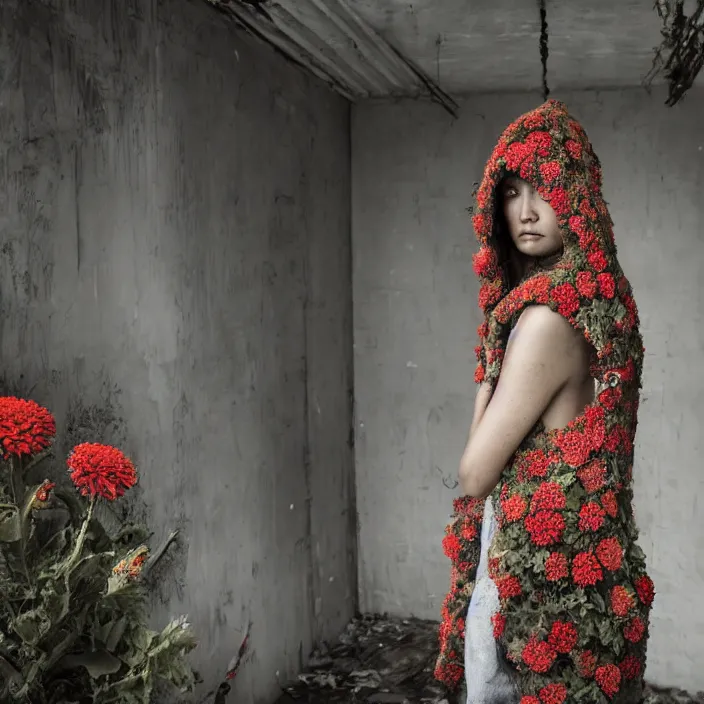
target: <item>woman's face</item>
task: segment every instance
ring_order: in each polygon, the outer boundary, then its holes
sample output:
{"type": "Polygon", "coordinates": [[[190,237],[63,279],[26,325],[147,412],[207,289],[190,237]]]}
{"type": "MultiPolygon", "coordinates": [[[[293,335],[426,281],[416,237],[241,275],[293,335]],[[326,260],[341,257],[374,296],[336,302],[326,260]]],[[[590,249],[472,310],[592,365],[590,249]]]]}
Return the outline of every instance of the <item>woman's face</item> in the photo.
{"type": "Polygon", "coordinates": [[[543,200],[529,183],[517,177],[509,176],[500,184],[504,215],[511,239],[520,253],[530,258],[541,258],[551,256],[560,252],[564,246],[556,215],[549,203],[543,200]]]}

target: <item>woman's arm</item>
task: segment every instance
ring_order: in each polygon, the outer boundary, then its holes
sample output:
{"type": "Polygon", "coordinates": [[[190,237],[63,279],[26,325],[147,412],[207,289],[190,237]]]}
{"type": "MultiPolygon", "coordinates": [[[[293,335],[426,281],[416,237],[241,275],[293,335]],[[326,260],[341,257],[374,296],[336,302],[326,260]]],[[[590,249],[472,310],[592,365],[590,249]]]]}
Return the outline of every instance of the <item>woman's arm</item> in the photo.
{"type": "Polygon", "coordinates": [[[494,396],[482,386],[478,393],[470,437],[460,463],[459,475],[461,488],[466,495],[483,498],[490,494],[499,481],[502,471],[523,440],[541,417],[557,393],[562,389],[573,373],[576,348],[575,331],[565,319],[545,306],[531,306],[524,311],[508,344],[494,396]]]}
{"type": "Polygon", "coordinates": [[[493,388],[489,383],[483,382],[477,391],[475,401],[474,412],[469,434],[470,438],[473,435],[487,408],[493,392],[493,388]]]}

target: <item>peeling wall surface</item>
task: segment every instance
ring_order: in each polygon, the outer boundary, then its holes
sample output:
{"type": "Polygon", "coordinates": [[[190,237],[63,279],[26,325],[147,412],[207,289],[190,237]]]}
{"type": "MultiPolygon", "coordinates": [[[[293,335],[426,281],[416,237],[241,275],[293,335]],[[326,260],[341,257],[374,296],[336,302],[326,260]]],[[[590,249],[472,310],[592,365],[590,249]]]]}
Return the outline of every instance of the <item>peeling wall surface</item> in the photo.
{"type": "Polygon", "coordinates": [[[222,678],[251,617],[253,657],[239,674],[233,694],[238,701],[269,702],[279,693],[276,680],[295,675],[315,639],[335,636],[355,610],[356,590],[353,459],[350,440],[352,371],[348,104],[261,45],[250,43],[201,0],[4,0],[0,6],[0,330],[4,387],[27,393],[56,412],[60,435],[68,430],[84,439],[117,441],[139,466],[141,489],[132,495],[133,510],[148,518],[156,546],[175,527],[184,538],[163,578],[154,612],[155,625],[187,612],[201,641],[193,660],[210,688],[222,678]]]}
{"type": "MultiPolygon", "coordinates": [[[[449,563],[440,546],[451,508],[459,459],[467,438],[473,406],[478,283],[471,269],[471,254],[477,249],[466,208],[472,204],[471,191],[499,134],[511,120],[542,101],[538,94],[478,96],[461,104],[459,121],[454,121],[437,106],[405,103],[355,106],[352,121],[353,255],[357,496],[360,526],[360,597],[362,610],[437,618],[449,583],[449,563]]],[[[699,605],[704,588],[704,545],[699,504],[704,493],[701,420],[704,415],[704,382],[699,366],[704,350],[704,251],[702,195],[704,188],[704,135],[701,128],[704,92],[694,88],[681,106],[665,108],[664,93],[647,94],[641,90],[557,94],[582,121],[603,163],[606,195],[613,217],[621,262],[633,285],[641,316],[646,356],[635,464],[635,506],[642,542],[658,592],[653,612],[647,677],[653,682],[703,690],[704,615],[699,605]]]]}

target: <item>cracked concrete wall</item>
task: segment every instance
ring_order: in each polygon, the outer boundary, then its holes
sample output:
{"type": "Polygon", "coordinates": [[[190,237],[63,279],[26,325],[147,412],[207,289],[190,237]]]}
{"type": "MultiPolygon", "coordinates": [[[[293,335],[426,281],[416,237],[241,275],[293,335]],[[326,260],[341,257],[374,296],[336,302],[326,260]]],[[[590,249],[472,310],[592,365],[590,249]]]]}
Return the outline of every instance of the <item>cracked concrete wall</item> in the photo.
{"type": "Polygon", "coordinates": [[[209,687],[222,678],[251,616],[253,657],[239,675],[233,696],[245,702],[269,702],[279,692],[277,682],[295,674],[316,639],[334,637],[352,615],[356,601],[356,576],[353,459],[350,439],[352,371],[348,104],[267,49],[232,29],[207,3],[182,0],[4,0],[0,6],[0,323],[4,387],[29,394],[56,412],[60,433],[82,439],[117,441],[139,465],[141,489],[132,495],[133,510],[149,519],[157,544],[175,527],[184,538],[163,578],[154,612],[155,622],[187,612],[202,642],[193,659],[209,687]]]}
{"type": "MultiPolygon", "coordinates": [[[[360,596],[362,610],[437,618],[449,583],[449,563],[440,550],[443,528],[449,517],[459,459],[466,439],[472,412],[475,332],[480,320],[477,304],[478,285],[471,268],[471,254],[477,249],[466,207],[472,205],[471,191],[501,130],[518,115],[542,102],[537,94],[476,96],[464,102],[457,122],[436,106],[406,103],[355,106],[352,119],[353,255],[357,495],[360,526],[360,596]]],[[[704,650],[704,617],[698,603],[704,590],[704,549],[698,505],[703,492],[701,419],[704,415],[704,381],[698,366],[704,350],[704,280],[700,271],[704,255],[702,193],[704,186],[703,90],[693,90],[683,104],[671,110],[663,105],[665,94],[634,90],[558,94],[582,121],[604,165],[605,191],[613,215],[621,262],[632,282],[641,315],[646,355],[635,465],[635,497],[641,540],[658,593],[653,612],[647,677],[656,683],[684,686],[694,691],[704,689],[701,655],[704,650]]]]}

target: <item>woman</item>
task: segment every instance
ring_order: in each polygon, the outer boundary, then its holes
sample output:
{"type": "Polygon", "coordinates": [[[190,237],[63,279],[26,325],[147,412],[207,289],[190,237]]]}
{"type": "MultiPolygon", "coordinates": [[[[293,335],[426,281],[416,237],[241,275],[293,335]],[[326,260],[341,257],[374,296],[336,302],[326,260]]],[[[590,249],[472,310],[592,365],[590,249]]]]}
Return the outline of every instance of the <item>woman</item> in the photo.
{"type": "Polygon", "coordinates": [[[486,167],[473,224],[481,245],[473,263],[482,283],[479,300],[486,319],[480,327],[476,379],[480,385],[469,440],[459,468],[464,497],[455,501],[455,518],[447,528],[444,549],[453,562],[451,589],[444,603],[436,677],[455,690],[465,674],[468,704],[637,703],[641,698],[653,585],[646,572],[632,511],[632,467],[643,350],[631,288],[617,261],[610,216],[601,193],[601,168],[583,129],[559,102],[551,100],[516,120],[503,134],[486,167]]]}

